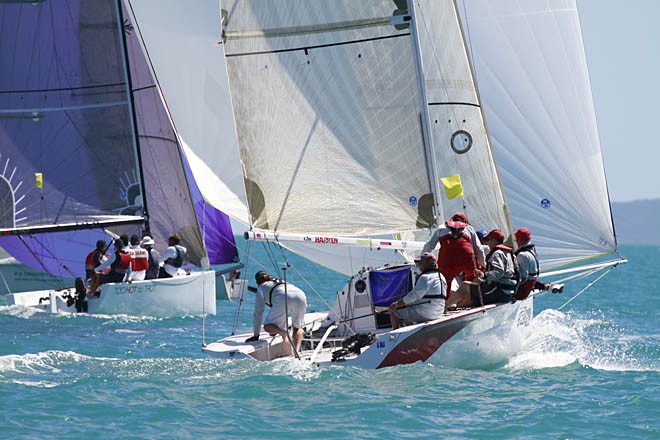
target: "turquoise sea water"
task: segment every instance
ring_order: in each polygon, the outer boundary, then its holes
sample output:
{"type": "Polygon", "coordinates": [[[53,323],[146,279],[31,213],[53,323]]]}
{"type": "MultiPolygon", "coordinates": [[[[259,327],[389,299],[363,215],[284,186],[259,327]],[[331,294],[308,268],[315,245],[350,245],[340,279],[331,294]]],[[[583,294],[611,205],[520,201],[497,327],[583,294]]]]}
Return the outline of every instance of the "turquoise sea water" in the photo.
{"type": "MultiPolygon", "coordinates": [[[[619,267],[560,311],[555,310],[577,292],[584,282],[568,287],[562,295],[547,295],[536,299],[532,333],[520,352],[503,359],[489,359],[474,363],[488,366],[468,369],[444,366],[442,359],[373,371],[346,367],[312,368],[291,360],[261,363],[248,360],[224,361],[210,358],[201,352],[202,340],[209,342],[231,333],[236,313],[236,302],[218,302],[218,315],[205,320],[196,317],[161,319],[126,316],[51,315],[0,305],[0,438],[221,438],[557,438],[660,438],[660,332],[658,326],[660,247],[628,246],[621,250],[631,263],[619,267]]],[[[322,310],[346,279],[289,255],[291,263],[323,297],[323,301],[309,291],[310,309],[322,310]]],[[[237,321],[239,331],[250,329],[252,302],[247,302],[237,321]]],[[[268,258],[255,247],[252,255],[265,264],[268,258]]],[[[250,278],[257,265],[250,261],[250,278]]],[[[292,271],[293,282],[304,286],[292,271]]]]}

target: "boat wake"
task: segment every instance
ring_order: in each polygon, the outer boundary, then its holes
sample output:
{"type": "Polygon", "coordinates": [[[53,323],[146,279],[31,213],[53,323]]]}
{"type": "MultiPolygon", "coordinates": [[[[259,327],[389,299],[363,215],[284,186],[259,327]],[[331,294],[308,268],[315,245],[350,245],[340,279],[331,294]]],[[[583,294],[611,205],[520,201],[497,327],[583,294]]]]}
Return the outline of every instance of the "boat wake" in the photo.
{"type": "MultiPolygon", "coordinates": [[[[646,352],[644,338],[631,338],[621,329],[616,327],[599,316],[595,317],[580,316],[574,313],[566,314],[556,310],[545,310],[535,317],[532,322],[529,335],[523,342],[521,350],[510,358],[505,368],[511,370],[525,370],[529,371],[564,367],[574,364],[599,370],[616,371],[659,371],[658,358],[652,356],[646,359],[637,355],[646,352]]],[[[647,344],[652,345],[650,339],[647,344]]]]}
{"type": "Polygon", "coordinates": [[[19,355],[15,354],[0,356],[0,381],[37,387],[52,388],[68,382],[66,372],[70,366],[78,370],[85,364],[90,366],[100,360],[106,361],[110,358],[99,359],[70,351],[51,350],[43,352],[19,355]]]}
{"type": "MultiPolygon", "coordinates": [[[[150,321],[161,321],[169,318],[158,317],[145,315],[111,314],[97,314],[89,313],[79,314],[66,312],[48,313],[33,307],[28,307],[20,305],[2,305],[0,308],[0,315],[11,316],[24,319],[30,319],[43,316],[45,320],[52,316],[57,317],[63,317],[69,319],[92,318],[105,320],[109,322],[124,323],[136,323],[150,321]]],[[[190,315],[179,319],[199,319],[196,316],[190,315]]]]}

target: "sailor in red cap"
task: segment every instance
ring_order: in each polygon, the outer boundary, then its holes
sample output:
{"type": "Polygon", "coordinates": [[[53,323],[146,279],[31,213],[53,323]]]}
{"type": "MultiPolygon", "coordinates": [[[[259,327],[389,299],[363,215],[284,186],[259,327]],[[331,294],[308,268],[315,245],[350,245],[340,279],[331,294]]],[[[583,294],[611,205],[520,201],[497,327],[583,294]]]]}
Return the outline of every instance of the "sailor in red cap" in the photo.
{"type": "Polygon", "coordinates": [[[469,225],[467,215],[462,212],[457,212],[434,232],[423,248],[422,252],[431,252],[437,245],[441,246],[438,252],[438,269],[445,279],[447,284],[447,296],[450,297],[452,292],[452,280],[462,272],[466,281],[474,280],[475,270],[482,270],[485,266],[485,258],[481,243],[473,227],[469,225]]]}
{"type": "Polygon", "coordinates": [[[486,272],[477,272],[477,279],[473,282],[464,282],[449,303],[458,307],[470,307],[495,303],[512,302],[516,287],[517,281],[515,277],[515,269],[513,249],[503,244],[505,237],[504,233],[498,229],[492,229],[483,240],[490,247],[490,252],[486,258],[486,272]]]}
{"type": "Polygon", "coordinates": [[[535,245],[531,242],[532,236],[530,230],[524,227],[516,230],[514,234],[517,245],[517,249],[514,253],[518,262],[519,278],[518,287],[516,293],[516,300],[526,299],[533,290],[550,290],[554,293],[561,293],[563,290],[563,284],[555,284],[555,285],[543,283],[538,281],[538,277],[540,272],[540,267],[536,252],[535,245]]]}

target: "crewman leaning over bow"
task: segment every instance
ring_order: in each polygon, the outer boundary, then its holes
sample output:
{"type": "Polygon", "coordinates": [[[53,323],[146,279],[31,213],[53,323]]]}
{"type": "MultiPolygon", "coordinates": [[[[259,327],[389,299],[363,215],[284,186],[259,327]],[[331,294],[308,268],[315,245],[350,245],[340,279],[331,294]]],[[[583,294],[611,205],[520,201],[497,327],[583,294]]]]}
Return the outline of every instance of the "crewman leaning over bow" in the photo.
{"type": "Polygon", "coordinates": [[[255,274],[255,279],[258,286],[256,294],[253,321],[253,336],[247,339],[246,343],[258,340],[265,306],[269,305],[270,309],[265,319],[263,329],[272,336],[278,334],[282,337],[285,346],[288,345],[287,324],[288,319],[287,312],[291,316],[292,338],[296,351],[300,350],[303,334],[304,317],[307,305],[306,295],[302,290],[290,283],[276,279],[264,271],[260,271],[255,274]]]}

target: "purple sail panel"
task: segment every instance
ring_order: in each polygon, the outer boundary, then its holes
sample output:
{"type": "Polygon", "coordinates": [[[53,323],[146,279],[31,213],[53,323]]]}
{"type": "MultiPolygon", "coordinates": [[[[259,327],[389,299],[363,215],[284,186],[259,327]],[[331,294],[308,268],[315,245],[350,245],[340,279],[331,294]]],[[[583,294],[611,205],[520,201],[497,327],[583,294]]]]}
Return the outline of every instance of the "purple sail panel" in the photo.
{"type": "Polygon", "coordinates": [[[0,59],[3,65],[0,80],[0,171],[0,229],[31,228],[65,224],[108,220],[124,213],[127,187],[138,175],[122,47],[118,31],[117,2],[109,0],[67,1],[56,2],[37,2],[33,4],[0,2],[0,59]]]}
{"type": "Polygon", "coordinates": [[[188,163],[184,158],[185,169],[187,174],[191,193],[194,200],[198,219],[211,265],[215,265],[240,262],[238,251],[233,234],[229,217],[223,212],[218,210],[204,201],[188,163]]]}
{"type": "Polygon", "coordinates": [[[196,202],[196,207],[202,230],[210,262],[212,265],[232,263],[239,263],[239,258],[238,251],[232,231],[230,221],[227,215],[202,201],[196,202]]]}
{"type": "Polygon", "coordinates": [[[21,263],[26,265],[35,270],[55,276],[69,278],[84,277],[85,273],[84,265],[87,254],[93,250],[97,240],[104,240],[109,244],[109,238],[102,231],[94,230],[77,231],[50,233],[23,237],[9,236],[0,238],[0,246],[21,263]]]}

